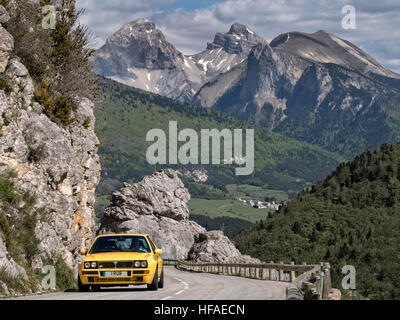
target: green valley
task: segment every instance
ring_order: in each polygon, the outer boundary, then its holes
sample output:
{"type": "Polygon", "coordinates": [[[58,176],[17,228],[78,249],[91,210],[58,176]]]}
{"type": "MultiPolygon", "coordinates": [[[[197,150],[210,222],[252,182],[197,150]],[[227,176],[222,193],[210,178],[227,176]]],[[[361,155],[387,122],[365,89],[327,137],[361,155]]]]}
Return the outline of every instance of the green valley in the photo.
{"type": "MultiPolygon", "coordinates": [[[[177,121],[179,129],[192,128],[198,132],[202,129],[237,129],[253,128],[250,124],[214,110],[196,107],[154,94],[120,84],[111,80],[101,78],[99,82],[101,91],[95,111],[96,119],[96,131],[101,143],[99,152],[102,166],[102,181],[98,189],[100,195],[105,195],[119,187],[124,182],[138,181],[144,176],[164,167],[171,167],[175,169],[184,168],[190,170],[200,168],[205,171],[208,177],[207,181],[203,183],[187,183],[193,197],[202,198],[208,198],[200,195],[196,196],[192,192],[208,193],[209,197],[226,198],[227,186],[238,185],[251,185],[263,199],[267,197],[275,198],[277,193],[283,199],[295,196],[297,192],[321,179],[341,162],[341,157],[312,145],[294,140],[258,127],[255,128],[255,170],[253,174],[248,176],[234,176],[234,166],[230,165],[173,166],[149,165],[146,160],[146,150],[152,143],[146,141],[146,134],[150,129],[158,128],[168,132],[169,121],[177,121]]],[[[246,194],[241,190],[239,194],[246,194]]]]}

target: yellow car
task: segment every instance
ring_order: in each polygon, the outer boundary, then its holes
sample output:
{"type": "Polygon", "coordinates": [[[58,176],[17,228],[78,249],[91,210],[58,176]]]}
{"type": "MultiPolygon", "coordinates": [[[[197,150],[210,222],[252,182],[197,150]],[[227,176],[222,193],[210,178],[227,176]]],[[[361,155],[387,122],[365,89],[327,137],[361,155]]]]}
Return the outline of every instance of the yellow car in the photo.
{"type": "Polygon", "coordinates": [[[89,291],[89,289],[95,290],[101,287],[112,286],[119,286],[140,285],[147,284],[148,290],[157,290],[164,287],[164,275],[163,260],[160,256],[163,250],[157,248],[155,244],[147,234],[115,234],[113,235],[101,235],[96,238],[88,251],[81,251],[81,254],[85,256],[78,266],[78,285],[79,291],[89,291]]]}

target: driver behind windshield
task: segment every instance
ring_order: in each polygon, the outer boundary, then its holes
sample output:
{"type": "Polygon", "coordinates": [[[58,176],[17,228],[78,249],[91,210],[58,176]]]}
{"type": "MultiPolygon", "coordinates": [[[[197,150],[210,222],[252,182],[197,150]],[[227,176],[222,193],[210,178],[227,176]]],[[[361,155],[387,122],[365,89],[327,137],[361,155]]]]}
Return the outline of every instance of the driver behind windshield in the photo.
{"type": "Polygon", "coordinates": [[[141,236],[119,236],[114,237],[110,236],[105,238],[100,238],[96,241],[91,250],[91,253],[104,252],[113,252],[117,251],[124,252],[143,252],[147,253],[151,252],[148,244],[145,238],[141,236]]]}

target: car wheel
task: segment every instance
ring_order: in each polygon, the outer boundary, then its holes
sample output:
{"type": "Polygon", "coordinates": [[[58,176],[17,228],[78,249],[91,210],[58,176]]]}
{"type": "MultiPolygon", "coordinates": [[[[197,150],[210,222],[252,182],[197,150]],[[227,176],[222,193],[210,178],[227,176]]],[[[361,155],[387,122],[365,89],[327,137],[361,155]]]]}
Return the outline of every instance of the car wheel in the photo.
{"type": "Polygon", "coordinates": [[[79,292],[88,292],[89,290],[89,285],[83,285],[79,276],[78,274],[78,288],[79,292]]]}
{"type": "Polygon", "coordinates": [[[96,292],[100,291],[100,286],[98,285],[92,285],[91,287],[91,291],[96,292]]]}
{"type": "Polygon", "coordinates": [[[148,289],[153,291],[157,291],[158,289],[158,267],[157,267],[154,275],[152,283],[147,285],[148,289]]]}
{"type": "Polygon", "coordinates": [[[158,284],[158,288],[164,288],[164,267],[162,267],[162,270],[159,283],[158,284]]]}

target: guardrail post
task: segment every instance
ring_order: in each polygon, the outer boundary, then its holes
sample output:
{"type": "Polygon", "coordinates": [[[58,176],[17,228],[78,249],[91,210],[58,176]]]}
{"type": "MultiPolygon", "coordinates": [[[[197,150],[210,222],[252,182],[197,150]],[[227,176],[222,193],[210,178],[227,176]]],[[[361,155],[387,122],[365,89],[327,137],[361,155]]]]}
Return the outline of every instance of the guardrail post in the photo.
{"type": "Polygon", "coordinates": [[[329,295],[332,289],[331,282],[330,263],[325,263],[324,266],[325,277],[324,278],[323,291],[322,298],[325,299],[329,299],[329,295]]]}
{"type": "MultiPolygon", "coordinates": [[[[270,280],[275,280],[273,276],[274,272],[272,271],[275,269],[269,268],[269,274],[270,280]]],[[[274,261],[270,261],[270,264],[274,264],[274,261]]]]}
{"type": "Polygon", "coordinates": [[[304,293],[304,300],[312,300],[312,290],[314,286],[312,283],[308,282],[303,282],[302,288],[301,288],[304,293]]]}
{"type": "MultiPolygon", "coordinates": [[[[294,280],[296,277],[295,271],[290,271],[290,282],[294,281],[294,280]]],[[[289,264],[294,265],[295,265],[295,264],[293,261],[289,264]]]]}
{"type": "MultiPolygon", "coordinates": [[[[283,269],[280,269],[279,272],[279,280],[277,281],[283,281],[284,280],[284,276],[283,269]]],[[[280,264],[283,265],[284,264],[281,260],[280,264]]]]}
{"type": "Polygon", "coordinates": [[[325,273],[326,272],[322,271],[320,273],[321,280],[320,278],[320,286],[319,290],[320,298],[323,299],[324,284],[325,280],[324,281],[325,277],[325,273]]]}
{"type": "Polygon", "coordinates": [[[318,300],[322,299],[321,298],[321,278],[320,273],[318,270],[315,277],[315,286],[316,292],[318,296],[318,300]]]}

